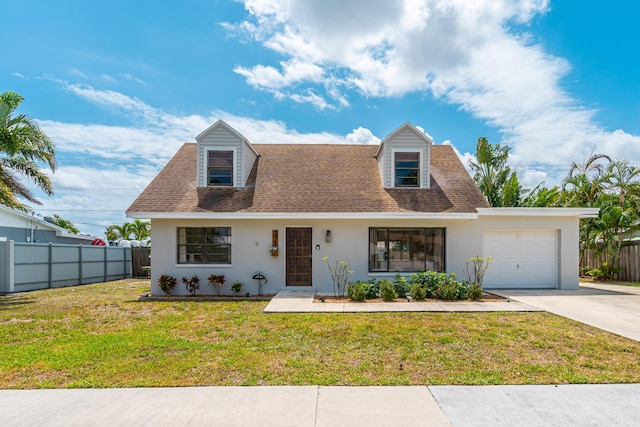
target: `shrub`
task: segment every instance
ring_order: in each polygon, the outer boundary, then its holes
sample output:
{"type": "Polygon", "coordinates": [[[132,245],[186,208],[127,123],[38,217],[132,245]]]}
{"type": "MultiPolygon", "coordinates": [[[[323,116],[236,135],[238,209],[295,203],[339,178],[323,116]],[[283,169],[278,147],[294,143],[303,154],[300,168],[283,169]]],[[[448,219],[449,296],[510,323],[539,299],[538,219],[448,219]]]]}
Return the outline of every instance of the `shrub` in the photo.
{"type": "Polygon", "coordinates": [[[216,287],[217,294],[220,295],[220,287],[224,284],[226,280],[224,275],[218,275],[212,274],[208,277],[208,281],[215,289],[216,287]]]}
{"type": "Polygon", "coordinates": [[[380,285],[377,280],[376,278],[372,278],[365,282],[368,286],[367,292],[366,299],[373,299],[377,298],[380,293],[380,285]]]}
{"type": "Polygon", "coordinates": [[[365,300],[371,285],[370,283],[364,282],[358,280],[354,282],[347,285],[347,294],[349,298],[353,301],[363,301],[365,300]]]}
{"type": "Polygon", "coordinates": [[[457,281],[453,277],[449,276],[447,279],[440,283],[434,293],[437,298],[448,300],[458,300],[467,298],[468,290],[467,286],[461,282],[457,281]]]}
{"type": "Polygon", "coordinates": [[[385,279],[384,279],[379,282],[380,290],[380,295],[383,299],[385,301],[392,301],[396,298],[398,297],[397,293],[394,291],[392,282],[389,281],[385,279]]]}
{"type": "Polygon", "coordinates": [[[449,277],[446,273],[429,270],[429,271],[420,272],[411,276],[410,281],[411,285],[418,283],[424,287],[426,291],[427,296],[433,297],[437,297],[436,291],[441,283],[449,278],[449,277]]]}
{"type": "Polygon", "coordinates": [[[174,277],[170,276],[166,274],[164,274],[159,277],[158,282],[159,285],[161,289],[166,294],[164,295],[169,296],[172,290],[176,284],[178,280],[174,277]]]}
{"type": "Polygon", "coordinates": [[[393,285],[393,289],[400,298],[405,298],[410,292],[410,285],[406,278],[399,274],[395,274],[395,279],[393,285]]]}
{"type": "Polygon", "coordinates": [[[425,299],[427,293],[426,289],[422,284],[418,283],[414,283],[411,287],[410,289],[410,293],[414,300],[421,301],[425,299]]]}
{"type": "Polygon", "coordinates": [[[182,282],[184,283],[187,290],[192,296],[195,296],[200,287],[200,280],[198,276],[196,275],[191,276],[193,277],[182,277],[182,282]]]}
{"type": "Polygon", "coordinates": [[[483,290],[480,284],[473,284],[469,283],[468,286],[468,298],[474,301],[476,301],[482,298],[483,294],[483,290]]]}
{"type": "Polygon", "coordinates": [[[486,260],[481,257],[477,256],[468,259],[470,260],[467,263],[465,272],[469,283],[477,285],[481,288],[486,271],[490,265],[492,258],[487,256],[486,260]],[[471,262],[472,266],[471,271],[470,270],[469,262],[471,262]]]}
{"type": "Polygon", "coordinates": [[[237,295],[241,292],[242,288],[244,285],[244,283],[238,280],[237,280],[233,282],[231,286],[231,290],[237,295]]]}
{"type": "Polygon", "coordinates": [[[353,270],[349,270],[347,261],[335,261],[335,263],[331,264],[328,257],[326,256],[322,259],[326,261],[329,270],[333,285],[334,294],[340,296],[344,296],[345,289],[348,285],[348,280],[349,276],[353,273],[353,270]]]}

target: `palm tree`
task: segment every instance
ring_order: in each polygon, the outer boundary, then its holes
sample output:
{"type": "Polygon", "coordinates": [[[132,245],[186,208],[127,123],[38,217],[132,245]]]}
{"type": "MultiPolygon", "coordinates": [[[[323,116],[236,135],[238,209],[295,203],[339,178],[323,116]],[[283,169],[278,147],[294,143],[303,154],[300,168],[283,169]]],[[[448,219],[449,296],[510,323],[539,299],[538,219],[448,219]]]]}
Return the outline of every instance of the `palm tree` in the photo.
{"type": "MultiPolygon", "coordinates": [[[[627,160],[618,160],[609,164],[606,175],[607,177],[608,188],[619,195],[619,203],[621,207],[624,207],[626,201],[626,196],[630,190],[637,186],[640,176],[640,167],[632,167],[627,160]]],[[[637,200],[632,200],[632,202],[637,202],[637,200]]],[[[632,190],[631,192],[632,196],[634,193],[632,190]]]]}
{"type": "Polygon", "coordinates": [[[470,159],[469,166],[474,172],[473,178],[479,188],[491,206],[496,207],[505,206],[505,194],[507,197],[507,202],[510,207],[518,204],[513,198],[517,197],[519,200],[521,189],[514,174],[511,174],[510,168],[506,165],[508,158],[510,147],[497,144],[492,144],[488,142],[487,138],[482,137],[477,140],[476,149],[476,161],[470,159]],[[509,182],[506,189],[505,184],[509,182]]]}
{"type": "Polygon", "coordinates": [[[25,212],[27,208],[17,199],[21,197],[33,203],[40,203],[26,186],[19,181],[17,175],[22,175],[30,180],[47,195],[53,194],[53,187],[49,177],[39,169],[39,163],[45,163],[53,172],[55,168],[55,147],[49,138],[44,134],[33,120],[27,116],[22,114],[14,116],[12,115],[25,98],[14,92],[5,92],[0,95],[0,204],[25,212]]]}
{"type": "Polygon", "coordinates": [[[122,225],[112,225],[107,227],[106,232],[106,236],[109,241],[120,239],[129,240],[134,231],[132,223],[127,222],[122,225]]]}
{"type": "Polygon", "coordinates": [[[150,223],[147,221],[143,221],[138,219],[134,219],[132,226],[132,232],[136,240],[142,240],[150,237],[150,223]]]}
{"type": "Polygon", "coordinates": [[[63,218],[57,214],[55,214],[51,217],[44,217],[45,221],[49,222],[65,229],[70,232],[75,234],[79,234],[80,232],[76,226],[70,221],[63,218]]]}
{"type": "Polygon", "coordinates": [[[588,160],[584,163],[580,164],[573,162],[570,169],[568,176],[564,179],[562,187],[567,193],[567,203],[572,206],[583,207],[591,207],[596,205],[600,196],[604,193],[605,185],[609,181],[608,166],[598,162],[602,159],[606,159],[611,163],[611,159],[608,155],[602,154],[592,154],[588,160]]]}

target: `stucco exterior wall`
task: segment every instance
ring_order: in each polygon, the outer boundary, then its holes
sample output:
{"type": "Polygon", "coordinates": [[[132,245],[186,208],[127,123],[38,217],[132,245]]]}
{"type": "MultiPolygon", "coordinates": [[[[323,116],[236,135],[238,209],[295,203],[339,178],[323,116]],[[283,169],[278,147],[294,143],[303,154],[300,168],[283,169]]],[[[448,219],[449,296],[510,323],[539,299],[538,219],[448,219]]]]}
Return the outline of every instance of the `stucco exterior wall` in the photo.
{"type": "MultiPolygon", "coordinates": [[[[200,294],[211,294],[215,292],[205,279],[210,274],[225,274],[226,282],[220,292],[229,294],[232,281],[239,280],[245,283],[242,293],[258,294],[258,282],[251,277],[260,270],[269,280],[263,287],[263,293],[276,293],[285,287],[285,227],[309,227],[313,228],[312,257],[312,287],[321,293],[332,293],[333,287],[324,257],[328,256],[331,261],[346,260],[353,272],[351,280],[366,280],[372,277],[393,277],[396,273],[368,273],[368,243],[370,227],[444,227],[446,231],[446,267],[448,272],[456,272],[460,279],[466,279],[464,273],[468,258],[479,255],[487,257],[492,254],[483,254],[483,229],[558,229],[559,263],[559,287],[563,289],[576,289],[578,285],[578,218],[481,216],[478,220],[462,219],[438,220],[424,219],[399,220],[377,219],[358,220],[354,219],[292,219],[288,220],[252,219],[215,220],[189,219],[178,220],[152,219],[153,243],[151,262],[152,293],[157,296],[163,294],[157,284],[158,277],[164,273],[179,278],[196,274],[201,278],[200,294]],[[227,267],[206,265],[177,265],[176,227],[232,227],[232,265],[227,267]],[[273,230],[279,230],[279,256],[273,257],[269,251],[273,230]],[[325,242],[326,230],[331,230],[332,238],[330,243],[325,242]]],[[[173,293],[187,295],[184,285],[179,281],[173,293]]]]}

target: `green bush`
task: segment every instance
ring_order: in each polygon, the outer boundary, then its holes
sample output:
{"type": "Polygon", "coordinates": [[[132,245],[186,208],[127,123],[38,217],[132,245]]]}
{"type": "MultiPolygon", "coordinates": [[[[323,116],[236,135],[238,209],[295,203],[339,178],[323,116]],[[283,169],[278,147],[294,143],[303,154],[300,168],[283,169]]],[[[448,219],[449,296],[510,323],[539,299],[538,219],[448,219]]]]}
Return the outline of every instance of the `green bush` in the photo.
{"type": "Polygon", "coordinates": [[[468,289],[467,293],[470,300],[476,301],[482,298],[484,292],[480,284],[473,284],[469,283],[468,285],[468,289]]]}
{"type": "Polygon", "coordinates": [[[420,272],[416,274],[413,274],[410,278],[410,284],[412,285],[417,283],[424,287],[426,291],[428,297],[437,297],[436,292],[442,282],[446,281],[449,277],[446,273],[429,270],[429,271],[420,272]]]}
{"type": "Polygon", "coordinates": [[[438,298],[446,300],[457,300],[466,299],[468,294],[468,289],[466,285],[458,281],[451,277],[448,277],[447,279],[440,283],[434,293],[437,299],[438,298]]]}
{"type": "Polygon", "coordinates": [[[366,294],[366,299],[373,299],[377,298],[380,293],[380,285],[377,280],[376,278],[372,278],[365,282],[368,286],[367,295],[366,294]]]}
{"type": "Polygon", "coordinates": [[[414,300],[421,301],[425,299],[427,294],[426,288],[421,284],[419,283],[415,283],[411,286],[410,291],[410,293],[414,300]]]}
{"type": "Polygon", "coordinates": [[[410,292],[410,284],[407,279],[399,274],[395,274],[395,279],[393,285],[393,289],[400,298],[405,298],[410,292]]]}
{"type": "Polygon", "coordinates": [[[371,285],[369,283],[360,281],[359,280],[354,282],[347,285],[347,294],[349,298],[353,301],[363,301],[366,299],[369,289],[371,285]]]}
{"type": "Polygon", "coordinates": [[[383,299],[385,301],[392,301],[396,298],[398,297],[397,293],[394,291],[392,282],[389,281],[385,279],[384,279],[379,282],[380,290],[380,295],[383,299]]]}
{"type": "MultiPolygon", "coordinates": [[[[468,287],[463,283],[457,280],[455,273],[448,274],[443,272],[429,271],[425,271],[412,275],[410,279],[411,288],[413,291],[413,286],[417,284],[423,287],[426,291],[426,296],[441,299],[454,300],[465,299],[468,295],[468,287]]],[[[412,294],[414,298],[416,297],[412,294]]]]}

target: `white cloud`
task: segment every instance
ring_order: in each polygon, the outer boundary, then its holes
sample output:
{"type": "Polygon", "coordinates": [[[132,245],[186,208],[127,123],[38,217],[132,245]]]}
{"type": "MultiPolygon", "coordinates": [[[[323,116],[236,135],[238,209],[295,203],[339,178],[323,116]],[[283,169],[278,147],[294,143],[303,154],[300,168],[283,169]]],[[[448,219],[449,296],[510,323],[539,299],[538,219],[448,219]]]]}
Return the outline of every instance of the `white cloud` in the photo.
{"type": "Polygon", "coordinates": [[[21,79],[26,79],[26,77],[22,74],[18,72],[14,72],[10,74],[13,76],[21,79]]]}
{"type": "Polygon", "coordinates": [[[139,78],[128,73],[122,73],[121,72],[120,77],[126,80],[133,81],[140,84],[144,86],[148,86],[150,85],[140,78],[139,78]]]}
{"type": "Polygon", "coordinates": [[[571,65],[564,59],[552,55],[531,35],[513,28],[524,28],[535,17],[549,12],[549,0],[406,0],[402,1],[368,0],[331,0],[316,2],[245,0],[247,19],[235,25],[225,24],[229,34],[242,36],[261,44],[286,58],[278,64],[240,64],[235,71],[244,76],[248,84],[273,94],[278,98],[312,103],[318,109],[348,106],[346,94],[355,91],[366,97],[395,97],[418,91],[426,91],[499,129],[503,136],[503,142],[512,146],[512,163],[524,166],[527,176],[538,177],[541,164],[568,164],[594,149],[615,157],[640,158],[640,137],[620,130],[609,132],[594,121],[596,111],[583,107],[582,102],[563,90],[563,81],[571,71],[571,65]]]}
{"type": "Polygon", "coordinates": [[[369,129],[361,127],[356,128],[351,133],[346,136],[347,142],[355,144],[372,144],[377,145],[380,143],[380,139],[374,135],[372,133],[369,129]]]}
{"type": "Polygon", "coordinates": [[[171,114],[153,107],[138,99],[110,90],[99,90],[87,85],[72,84],[51,78],[47,78],[58,83],[75,96],[128,117],[134,117],[134,123],[129,126],[111,126],[99,124],[68,123],[49,120],[37,121],[41,128],[56,143],[58,168],[51,176],[56,194],[50,198],[41,194],[37,195],[44,205],[32,207],[44,215],[56,213],[78,224],[80,229],[102,236],[104,225],[125,222],[124,212],[142,190],[185,142],[195,142],[195,136],[219,119],[224,120],[255,144],[268,143],[315,144],[376,143],[380,141],[368,129],[360,128],[345,136],[327,132],[301,133],[276,120],[260,120],[234,115],[221,110],[215,110],[205,116],[199,115],[183,116],[171,114]]]}

